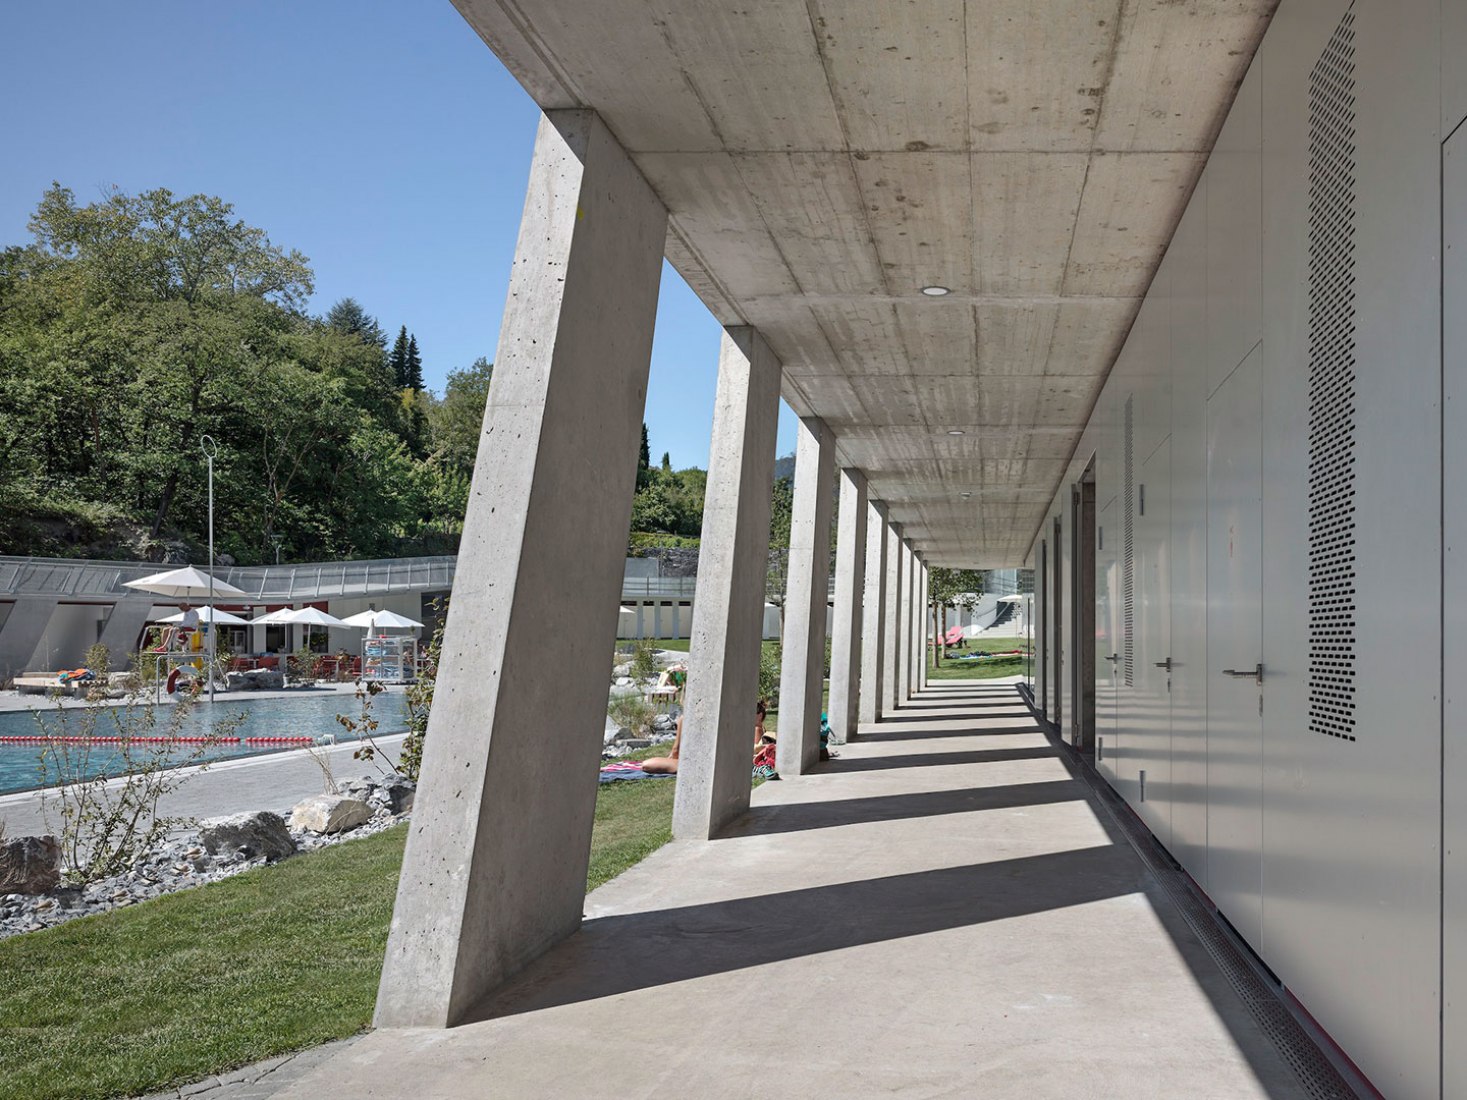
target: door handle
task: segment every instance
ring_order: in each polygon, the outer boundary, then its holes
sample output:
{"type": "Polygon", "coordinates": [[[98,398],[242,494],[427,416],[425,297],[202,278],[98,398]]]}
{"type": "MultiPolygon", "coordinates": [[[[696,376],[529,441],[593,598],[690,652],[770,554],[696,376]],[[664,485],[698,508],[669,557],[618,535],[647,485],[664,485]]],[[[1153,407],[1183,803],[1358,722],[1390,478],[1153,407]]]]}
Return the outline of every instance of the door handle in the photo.
{"type": "Polygon", "coordinates": [[[1236,678],[1243,678],[1254,679],[1258,685],[1262,685],[1264,681],[1264,667],[1262,663],[1258,663],[1253,669],[1244,669],[1240,670],[1230,669],[1222,670],[1223,674],[1236,678]]]}
{"type": "Polygon", "coordinates": [[[1163,661],[1155,662],[1155,667],[1164,669],[1171,672],[1172,666],[1172,659],[1169,657],[1163,661]]]}
{"type": "Polygon", "coordinates": [[[1116,654],[1114,654],[1104,657],[1105,660],[1113,662],[1116,662],[1120,660],[1120,655],[1116,654]]]}

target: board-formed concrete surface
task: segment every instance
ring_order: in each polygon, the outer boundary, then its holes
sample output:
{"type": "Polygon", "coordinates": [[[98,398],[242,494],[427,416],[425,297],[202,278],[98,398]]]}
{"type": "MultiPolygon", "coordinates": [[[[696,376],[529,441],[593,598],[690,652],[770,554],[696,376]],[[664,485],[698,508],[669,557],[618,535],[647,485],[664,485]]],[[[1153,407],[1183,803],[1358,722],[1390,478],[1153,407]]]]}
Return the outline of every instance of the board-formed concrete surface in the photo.
{"type": "Polygon", "coordinates": [[[1036,727],[1012,683],[946,681],[873,726],[812,775],[765,784],[755,791],[751,812],[720,840],[673,843],[587,897],[583,929],[537,961],[456,1029],[377,1030],[277,1094],[290,1100],[432,1097],[973,1097],[1229,1099],[1306,1095],[1144,866],[1036,727]]]}
{"type": "Polygon", "coordinates": [[[453,0],[466,19],[542,108],[586,107],[599,112],[670,212],[668,258],[721,323],[758,327],[784,365],[784,397],[798,415],[820,417],[836,435],[839,465],[857,467],[933,565],[1006,568],[1024,557],[1278,0],[1137,3],[1124,0],[925,0],[901,4],[771,3],[711,7],[696,0],[601,0],[597,5],[511,0],[453,0]]]}

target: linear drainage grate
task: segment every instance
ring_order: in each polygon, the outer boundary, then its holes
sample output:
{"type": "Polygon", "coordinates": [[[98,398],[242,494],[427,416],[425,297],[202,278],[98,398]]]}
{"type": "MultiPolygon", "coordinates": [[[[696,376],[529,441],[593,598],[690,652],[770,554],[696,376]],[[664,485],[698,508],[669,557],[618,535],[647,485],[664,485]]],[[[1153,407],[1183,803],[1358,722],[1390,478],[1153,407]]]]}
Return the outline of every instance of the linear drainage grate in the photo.
{"type": "Polygon", "coordinates": [[[1083,757],[1063,742],[1033,706],[1032,695],[1021,688],[1019,693],[1050,740],[1061,749],[1061,757],[1092,792],[1133,847],[1184,920],[1242,1000],[1258,1025],[1295,1073],[1308,1095],[1319,1100],[1356,1100],[1377,1095],[1362,1083],[1361,1088],[1352,1085],[1284,1001],[1282,990],[1263,976],[1261,963],[1256,962],[1238,938],[1224,927],[1221,917],[1203,903],[1180,870],[1141,821],[1083,757]]]}

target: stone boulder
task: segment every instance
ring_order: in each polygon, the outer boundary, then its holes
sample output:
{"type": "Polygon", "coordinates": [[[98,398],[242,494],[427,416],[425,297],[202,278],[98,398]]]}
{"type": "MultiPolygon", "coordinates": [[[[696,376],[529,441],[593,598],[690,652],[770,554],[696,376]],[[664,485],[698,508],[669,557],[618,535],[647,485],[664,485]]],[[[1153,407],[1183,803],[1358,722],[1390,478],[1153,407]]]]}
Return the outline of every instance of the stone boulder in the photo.
{"type": "Polygon", "coordinates": [[[293,854],[298,848],[280,815],[266,811],[257,811],[207,820],[200,827],[201,843],[208,852],[215,855],[230,855],[238,853],[248,858],[262,857],[271,862],[293,854]]]}
{"type": "Polygon", "coordinates": [[[320,834],[330,834],[350,830],[368,822],[372,816],[371,807],[361,799],[339,794],[322,794],[302,801],[293,808],[290,819],[290,824],[292,828],[320,834]]]}
{"type": "Polygon", "coordinates": [[[55,889],[60,882],[61,848],[54,835],[20,837],[0,842],[0,894],[40,894],[55,889]]]}
{"type": "Polygon", "coordinates": [[[412,781],[398,774],[390,774],[382,779],[376,786],[371,798],[393,815],[400,815],[411,811],[415,796],[415,786],[412,781]]]}
{"type": "Polygon", "coordinates": [[[278,690],[284,687],[284,676],[278,669],[261,668],[228,673],[226,678],[229,690],[278,690]]]}

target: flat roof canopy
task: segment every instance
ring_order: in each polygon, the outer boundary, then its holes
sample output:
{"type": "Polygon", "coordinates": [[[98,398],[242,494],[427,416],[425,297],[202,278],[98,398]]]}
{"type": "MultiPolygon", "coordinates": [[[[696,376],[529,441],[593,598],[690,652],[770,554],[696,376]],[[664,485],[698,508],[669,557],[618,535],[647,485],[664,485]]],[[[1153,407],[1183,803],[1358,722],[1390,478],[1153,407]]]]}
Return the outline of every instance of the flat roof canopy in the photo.
{"type": "Polygon", "coordinates": [[[754,0],[727,6],[700,0],[455,0],[457,7],[543,109],[588,107],[600,113],[671,212],[667,257],[722,323],[756,325],[784,363],[784,398],[799,414],[823,417],[837,435],[839,462],[865,470],[872,490],[932,563],[978,568],[1015,565],[1026,554],[1278,0],[851,0],[843,3],[754,0]],[[929,285],[949,288],[945,297],[923,295],[929,285]]]}

